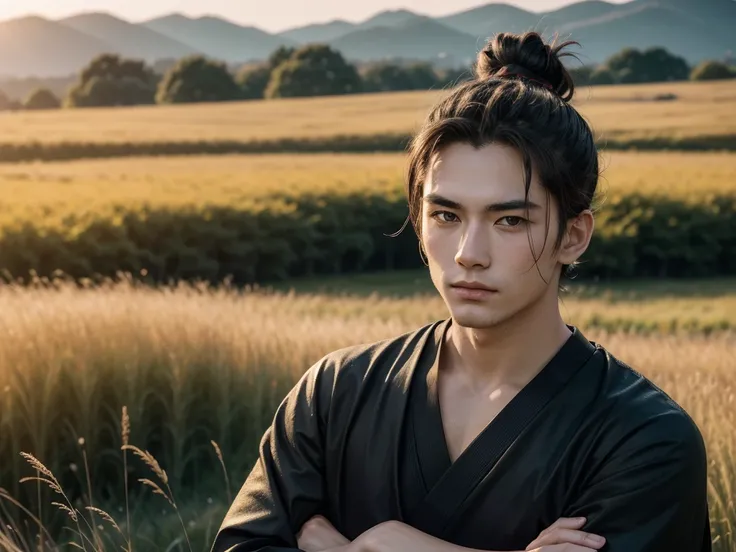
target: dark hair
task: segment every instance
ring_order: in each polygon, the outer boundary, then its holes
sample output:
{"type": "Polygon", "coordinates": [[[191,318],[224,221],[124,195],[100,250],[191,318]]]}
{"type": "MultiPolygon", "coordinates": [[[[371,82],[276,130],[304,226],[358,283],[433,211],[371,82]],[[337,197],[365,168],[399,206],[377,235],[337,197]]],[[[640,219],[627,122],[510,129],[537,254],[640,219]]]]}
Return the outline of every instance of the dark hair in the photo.
{"type": "MultiPolygon", "coordinates": [[[[574,91],[573,80],[559,58],[574,54],[560,53],[562,49],[577,42],[568,41],[557,46],[545,44],[538,32],[519,34],[501,33],[490,39],[478,56],[474,78],[457,86],[431,110],[427,119],[410,144],[406,190],[411,220],[421,244],[421,189],[434,155],[448,145],[460,142],[470,144],[477,148],[495,142],[514,147],[522,154],[524,165],[526,196],[528,200],[533,167],[539,176],[544,187],[557,200],[560,224],[555,249],[560,247],[566,222],[591,207],[596,191],[599,174],[598,154],[591,128],[575,108],[570,105],[574,91]]],[[[548,207],[545,228],[549,229],[550,212],[548,207]]],[[[565,265],[563,275],[568,271],[565,265]]]]}

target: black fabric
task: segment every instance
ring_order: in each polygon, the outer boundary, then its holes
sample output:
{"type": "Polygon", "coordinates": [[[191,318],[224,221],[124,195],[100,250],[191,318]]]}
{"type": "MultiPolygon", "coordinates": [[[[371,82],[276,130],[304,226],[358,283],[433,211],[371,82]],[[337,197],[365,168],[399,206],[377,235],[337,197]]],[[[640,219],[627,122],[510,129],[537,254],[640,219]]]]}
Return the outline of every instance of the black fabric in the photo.
{"type": "Polygon", "coordinates": [[[475,439],[452,465],[444,438],[441,433],[442,423],[437,387],[438,362],[434,363],[427,378],[426,396],[421,391],[413,401],[413,420],[421,426],[421,420],[429,420],[423,431],[414,431],[410,438],[418,440],[417,449],[428,494],[422,504],[410,517],[412,525],[428,533],[441,537],[463,511],[462,506],[469,496],[528,425],[564,387],[572,376],[591,359],[596,349],[573,328],[572,335],[550,362],[510,402],[475,439]]]}
{"type": "Polygon", "coordinates": [[[321,513],[350,540],[383,521],[398,520],[460,546],[491,551],[522,550],[559,517],[587,516],[586,530],[606,536],[603,552],[709,552],[711,548],[707,507],[706,454],[700,431],[687,414],[665,393],[599,345],[591,344],[577,329],[541,373],[510,402],[454,463],[450,463],[435,386],[442,338],[451,322],[448,318],[391,339],[340,349],[315,362],[283,401],[260,445],[260,456],[224,520],[213,545],[212,552],[282,552],[298,550],[295,534],[310,517],[321,513]]]}

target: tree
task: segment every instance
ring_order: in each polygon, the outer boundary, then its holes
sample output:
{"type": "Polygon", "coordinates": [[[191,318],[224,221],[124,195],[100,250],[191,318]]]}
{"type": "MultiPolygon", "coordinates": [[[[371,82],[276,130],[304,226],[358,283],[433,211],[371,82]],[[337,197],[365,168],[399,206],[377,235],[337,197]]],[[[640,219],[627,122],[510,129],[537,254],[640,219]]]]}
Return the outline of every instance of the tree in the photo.
{"type": "Polygon", "coordinates": [[[265,94],[267,98],[309,96],[333,95],[355,93],[362,90],[361,80],[356,68],[347,62],[339,52],[326,45],[320,44],[311,44],[303,47],[293,53],[291,57],[274,69],[265,94]]]}
{"type": "Polygon", "coordinates": [[[24,103],[24,108],[30,110],[55,109],[59,108],[61,104],[60,100],[49,90],[45,88],[39,88],[30,94],[24,103]]]}
{"type": "Polygon", "coordinates": [[[567,68],[573,80],[575,86],[587,86],[591,84],[590,80],[592,75],[595,68],[590,66],[583,65],[579,67],[567,68]]]}
{"type": "Polygon", "coordinates": [[[284,62],[289,60],[296,51],[296,49],[292,47],[288,47],[282,45],[272,52],[268,59],[267,65],[271,71],[280,65],[284,62]]]}
{"type": "Polygon", "coordinates": [[[712,60],[705,60],[695,67],[691,73],[690,78],[697,81],[709,80],[730,79],[736,78],[736,68],[730,66],[723,62],[712,60]]]}
{"type": "Polygon", "coordinates": [[[127,106],[152,104],[152,89],[150,85],[134,78],[114,79],[94,76],[85,85],[76,91],[76,97],[72,98],[77,107],[127,106]]]}
{"type": "Polygon", "coordinates": [[[613,72],[607,67],[601,66],[594,69],[591,73],[588,81],[590,85],[611,85],[616,83],[615,76],[613,72]]]}
{"type": "Polygon", "coordinates": [[[115,54],[102,54],[91,61],[89,65],[83,69],[76,85],[71,88],[65,101],[66,105],[73,107],[117,106],[147,104],[153,104],[157,78],[153,71],[145,65],[144,61],[124,59],[115,54]]]}
{"type": "Polygon", "coordinates": [[[265,95],[265,91],[270,79],[272,71],[269,65],[264,64],[242,68],[236,77],[236,81],[241,90],[241,95],[243,99],[262,99],[265,95]]]}
{"type": "Polygon", "coordinates": [[[687,80],[690,72],[687,62],[681,57],[673,55],[663,48],[656,47],[642,51],[632,48],[626,48],[610,57],[604,65],[612,73],[615,83],[640,83],[687,80]]]}
{"type": "Polygon", "coordinates": [[[144,61],[138,60],[124,59],[116,54],[102,54],[93,60],[81,73],[81,81],[86,82],[95,77],[115,79],[131,78],[140,80],[145,82],[151,79],[153,71],[145,65],[144,61]]]}
{"type": "Polygon", "coordinates": [[[364,91],[376,92],[389,91],[416,90],[426,90],[437,86],[440,82],[438,76],[430,64],[426,63],[418,63],[408,66],[404,66],[397,64],[383,62],[371,65],[363,72],[363,87],[364,91]]]}
{"type": "Polygon", "coordinates": [[[240,89],[224,63],[214,61],[200,55],[192,55],[181,59],[164,77],[160,83],[156,97],[157,103],[170,103],[213,102],[235,100],[241,98],[240,89]]]}
{"type": "Polygon", "coordinates": [[[439,80],[438,75],[430,63],[422,62],[409,65],[406,69],[412,87],[411,90],[426,90],[431,89],[439,85],[439,80]]]}

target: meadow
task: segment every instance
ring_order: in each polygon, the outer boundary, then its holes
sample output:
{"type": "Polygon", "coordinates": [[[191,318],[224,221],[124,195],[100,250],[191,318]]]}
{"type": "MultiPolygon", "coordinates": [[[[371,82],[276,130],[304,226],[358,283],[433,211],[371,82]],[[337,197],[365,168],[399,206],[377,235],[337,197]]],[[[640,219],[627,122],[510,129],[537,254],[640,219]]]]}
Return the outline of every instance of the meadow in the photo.
{"type": "MultiPolygon", "coordinates": [[[[401,150],[407,139],[421,122],[430,106],[448,91],[442,90],[382,94],[378,101],[370,94],[317,98],[170,106],[145,106],[130,108],[71,109],[40,113],[24,112],[0,114],[3,136],[0,140],[0,160],[59,159],[157,154],[292,151],[342,151],[401,150]]],[[[726,81],[710,83],[672,83],[645,85],[586,87],[579,88],[574,104],[592,125],[602,146],[612,148],[632,147],[694,149],[720,148],[734,150],[733,130],[736,126],[736,83],[726,81]],[[673,93],[674,99],[656,99],[673,93]]]]}
{"type": "MultiPolygon", "coordinates": [[[[51,469],[84,517],[92,515],[105,529],[103,549],[87,545],[90,550],[111,550],[124,542],[128,529],[125,511],[120,412],[125,404],[130,417],[129,443],[151,451],[167,474],[177,510],[136,479],[149,477],[163,486],[147,465],[129,453],[127,464],[131,494],[133,549],[189,550],[183,538],[182,522],[194,550],[205,552],[230,496],[237,491],[254,461],[257,443],[278,403],[294,381],[321,356],[339,347],[391,337],[446,316],[446,311],[424,272],[404,272],[345,279],[297,280],[282,289],[266,287],[243,290],[202,285],[153,288],[123,280],[90,290],[65,282],[0,287],[0,332],[7,338],[0,352],[0,389],[5,389],[0,421],[4,434],[0,475],[11,496],[24,497],[30,506],[38,493],[34,482],[16,483],[35,472],[17,452],[30,452],[51,469]],[[111,514],[122,531],[119,535],[100,515],[84,511],[88,486],[95,490],[93,503],[111,514]],[[219,444],[228,475],[227,484],[210,440],[219,444]],[[85,481],[83,453],[89,461],[90,480],[85,481]]],[[[669,289],[649,283],[649,294],[636,285],[581,287],[564,299],[563,311],[568,321],[579,325],[590,339],[601,342],[680,401],[700,426],[708,445],[711,507],[716,552],[730,552],[736,544],[736,504],[736,390],[733,381],[734,320],[736,289],[733,281],[680,283],[669,289]],[[713,316],[708,304],[730,321],[730,328],[704,333],[677,324],[681,321],[713,316]],[[646,327],[655,311],[664,324],[646,327]],[[701,308],[694,308],[687,296],[701,300],[701,308]],[[600,324],[599,316],[610,317],[607,324],[600,324]]],[[[54,508],[46,504],[43,519],[52,520],[54,508]]],[[[65,532],[64,540],[81,541],[73,532],[65,532]]],[[[53,501],[54,494],[45,490],[42,498],[53,501]]]]}

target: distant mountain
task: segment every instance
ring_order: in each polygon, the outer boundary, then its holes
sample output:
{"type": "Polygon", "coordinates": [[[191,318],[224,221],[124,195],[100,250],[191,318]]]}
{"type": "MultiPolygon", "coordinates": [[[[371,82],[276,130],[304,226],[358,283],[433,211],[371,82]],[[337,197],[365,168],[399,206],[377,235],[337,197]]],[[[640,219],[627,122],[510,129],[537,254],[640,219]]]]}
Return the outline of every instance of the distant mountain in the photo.
{"type": "Polygon", "coordinates": [[[500,31],[520,32],[534,28],[548,38],[558,35],[560,40],[575,39],[582,44],[575,51],[585,63],[598,63],[625,47],[643,48],[661,46],[685,58],[692,64],[706,58],[722,58],[736,51],[736,0],[634,0],[621,4],[613,4],[603,0],[587,0],[544,13],[533,13],[511,5],[496,2],[443,17],[433,18],[406,10],[383,11],[359,23],[338,20],[291,29],[277,35],[215,17],[194,18],[173,14],[136,24],[106,14],[84,13],[59,21],[52,21],[39,17],[27,17],[0,22],[0,77],[65,76],[76,73],[94,57],[106,51],[169,66],[188,53],[199,52],[228,63],[230,67],[264,60],[280,45],[294,46],[310,42],[327,42],[355,63],[389,59],[430,61],[445,66],[470,64],[489,37],[500,31]]]}
{"type": "Polygon", "coordinates": [[[715,32],[712,26],[700,21],[685,11],[672,7],[653,4],[641,4],[637,9],[625,11],[614,17],[609,17],[597,22],[578,26],[570,31],[570,37],[581,43],[583,49],[578,49],[581,61],[585,63],[592,61],[601,61],[628,45],[642,49],[661,46],[693,63],[706,58],[720,58],[729,50],[736,50],[736,35],[732,33],[715,32]],[[621,41],[624,36],[627,42],[621,41]]]}
{"type": "Polygon", "coordinates": [[[600,0],[584,0],[546,13],[540,14],[538,25],[541,29],[547,26],[554,26],[556,30],[560,31],[583,24],[587,21],[591,21],[612,16],[621,11],[630,9],[630,3],[624,4],[614,4],[600,0]]]}
{"type": "Polygon", "coordinates": [[[279,33],[280,36],[301,44],[316,42],[324,42],[332,40],[350,32],[355,29],[356,25],[352,23],[342,20],[335,20],[325,23],[308,25],[295,28],[279,33]]]}
{"type": "Polygon", "coordinates": [[[380,12],[361,23],[356,26],[356,29],[367,29],[381,27],[394,27],[409,24],[418,20],[426,19],[427,17],[405,9],[389,10],[380,12]]]}
{"type": "Polygon", "coordinates": [[[66,75],[77,71],[95,56],[111,48],[109,44],[95,37],[77,31],[60,23],[35,16],[31,16],[0,22],[0,76],[26,77],[35,76],[41,77],[66,75]]]}
{"type": "Polygon", "coordinates": [[[690,17],[695,24],[708,26],[717,40],[725,39],[730,45],[731,50],[736,51],[736,1],[732,0],[661,0],[657,2],[653,0],[633,0],[631,6],[654,5],[673,10],[690,17]]]}
{"type": "Polygon", "coordinates": [[[267,58],[270,53],[281,45],[297,45],[294,40],[281,36],[274,35],[253,27],[241,26],[223,19],[209,16],[197,18],[191,18],[178,14],[172,14],[139,24],[156,32],[187,44],[211,57],[231,63],[238,63],[267,58]]]}
{"type": "Polygon", "coordinates": [[[438,21],[460,32],[483,38],[489,37],[498,32],[523,32],[533,29],[540,19],[540,15],[504,3],[494,3],[468,10],[449,16],[438,18],[438,21]]]}
{"type": "Polygon", "coordinates": [[[178,41],[143,26],[133,24],[105,13],[83,13],[57,21],[66,26],[103,41],[111,46],[118,53],[124,56],[143,59],[150,63],[161,58],[177,58],[197,52],[191,46],[178,41]]]}
{"type": "Polygon", "coordinates": [[[405,9],[389,10],[380,12],[360,23],[353,23],[342,20],[336,20],[321,24],[313,24],[295,28],[278,34],[302,44],[318,42],[327,43],[355,31],[366,30],[381,27],[395,27],[426,18],[427,17],[405,9]]]}
{"type": "Polygon", "coordinates": [[[549,39],[557,35],[560,40],[573,39],[581,42],[581,48],[576,50],[585,63],[598,63],[625,47],[644,48],[662,46],[694,63],[706,58],[721,58],[729,51],[736,52],[736,0],[635,0],[622,4],[613,4],[598,0],[588,0],[543,13],[532,13],[508,4],[494,3],[437,19],[457,30],[484,40],[498,32],[520,32],[535,29],[549,39]]]}
{"type": "Polygon", "coordinates": [[[428,17],[420,16],[405,23],[389,27],[379,27],[353,31],[330,42],[331,46],[340,51],[347,59],[357,61],[368,61],[393,59],[412,60],[428,60],[445,65],[458,65],[470,63],[475,56],[481,45],[475,37],[459,32],[428,17]]]}

